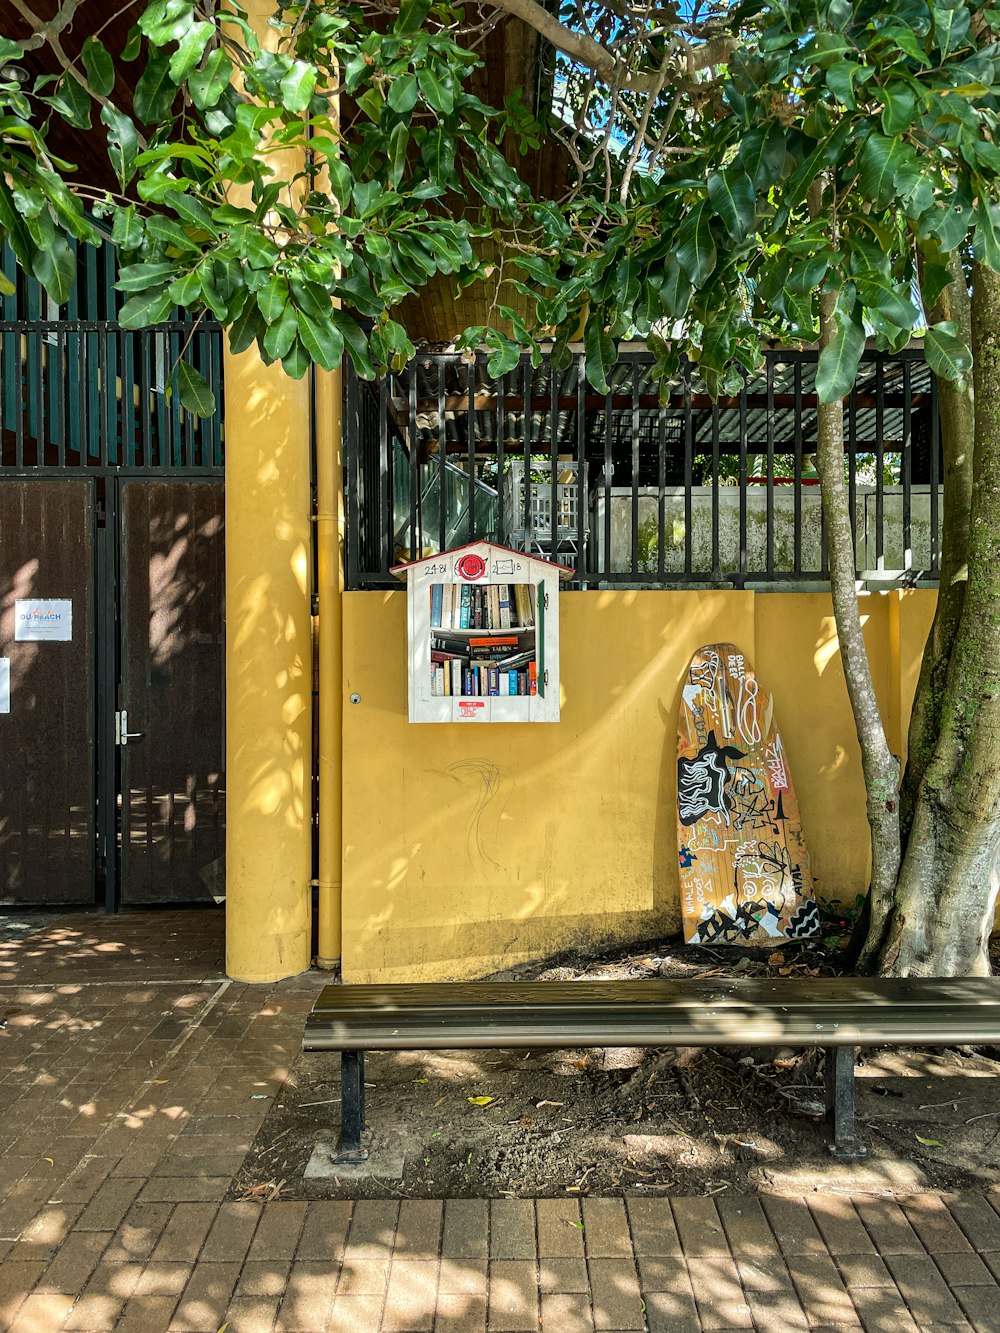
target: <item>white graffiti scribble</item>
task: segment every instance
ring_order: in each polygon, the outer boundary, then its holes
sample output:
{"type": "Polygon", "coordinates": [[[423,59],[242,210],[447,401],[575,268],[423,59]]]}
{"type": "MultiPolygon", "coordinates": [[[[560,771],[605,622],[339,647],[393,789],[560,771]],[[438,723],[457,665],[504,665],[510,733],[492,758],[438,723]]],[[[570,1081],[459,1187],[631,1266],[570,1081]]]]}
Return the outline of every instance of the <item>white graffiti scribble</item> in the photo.
{"type": "Polygon", "coordinates": [[[737,713],[737,720],[740,733],[749,745],[757,745],[761,739],[761,732],[756,704],[758,685],[756,678],[752,676],[741,676],[737,713]]]}
{"type": "Polygon", "coordinates": [[[720,663],[718,654],[710,649],[706,654],[703,662],[691,667],[689,675],[691,683],[699,685],[707,692],[714,691],[720,663]]]}

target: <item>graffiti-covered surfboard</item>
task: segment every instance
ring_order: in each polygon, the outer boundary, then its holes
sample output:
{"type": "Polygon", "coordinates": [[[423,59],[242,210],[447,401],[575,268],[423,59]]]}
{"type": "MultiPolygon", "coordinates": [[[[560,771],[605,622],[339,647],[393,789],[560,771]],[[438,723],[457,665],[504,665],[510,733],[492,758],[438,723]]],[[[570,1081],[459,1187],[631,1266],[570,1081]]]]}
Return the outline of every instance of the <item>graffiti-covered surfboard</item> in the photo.
{"type": "Polygon", "coordinates": [[[705,645],[694,654],[683,686],[678,728],[678,845],[681,904],[685,938],[688,943],[760,944],[815,934],[819,925],[808,856],[787,758],[773,716],[773,700],[761,686],[746,656],[732,643],[705,645]]]}

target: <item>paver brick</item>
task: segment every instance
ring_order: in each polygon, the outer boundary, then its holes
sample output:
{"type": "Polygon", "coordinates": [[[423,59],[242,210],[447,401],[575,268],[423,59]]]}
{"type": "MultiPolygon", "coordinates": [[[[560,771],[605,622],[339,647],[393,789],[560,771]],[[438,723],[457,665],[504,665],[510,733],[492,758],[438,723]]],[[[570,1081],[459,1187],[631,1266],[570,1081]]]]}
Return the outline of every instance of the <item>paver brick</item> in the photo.
{"type": "Polygon", "coordinates": [[[965,1195],[949,1200],[948,1206],[951,1214],[973,1246],[978,1252],[993,1251],[1000,1251],[1000,1217],[987,1199],[977,1195],[965,1195]]]}
{"type": "Polygon", "coordinates": [[[917,1324],[959,1322],[963,1317],[958,1305],[934,1264],[917,1256],[901,1255],[888,1255],[886,1263],[917,1324]]]}
{"type": "Polygon", "coordinates": [[[465,1294],[485,1297],[487,1290],[487,1261],[483,1259],[463,1259],[459,1260],[443,1259],[440,1265],[438,1284],[439,1298],[442,1293],[460,1295],[465,1294]]]}
{"type": "MultiPolygon", "coordinates": [[[[933,1256],[947,1285],[952,1288],[959,1287],[983,1285],[996,1288],[996,1282],[993,1275],[978,1254],[973,1253],[944,1253],[933,1256]]],[[[995,1309],[1000,1323],[1000,1299],[995,1309]]],[[[995,1293],[1000,1298],[1000,1290],[995,1293]]]]}
{"type": "Polygon", "coordinates": [[[283,1333],[314,1333],[325,1328],[333,1305],[335,1290],[335,1281],[327,1264],[316,1262],[296,1262],[291,1265],[284,1296],[278,1311],[278,1324],[283,1333]]]}
{"type": "Polygon", "coordinates": [[[402,1200],[400,1205],[395,1242],[395,1251],[404,1250],[413,1257],[421,1254],[436,1257],[440,1247],[443,1213],[443,1202],[433,1200],[402,1200]]]}
{"type": "Polygon", "coordinates": [[[628,1198],[626,1202],[636,1255],[679,1256],[682,1252],[669,1201],[665,1198],[647,1199],[628,1198]]]}
{"type": "Polygon", "coordinates": [[[261,1216],[261,1205],[249,1202],[228,1202],[221,1205],[205,1241],[201,1256],[203,1262],[243,1262],[249,1249],[253,1235],[261,1216]]]}
{"type": "Polygon", "coordinates": [[[174,1210],[174,1204],[162,1202],[144,1202],[140,1200],[133,1205],[115,1234],[105,1257],[110,1262],[140,1261],[149,1257],[153,1252],[174,1210]]]}
{"type": "Polygon", "coordinates": [[[388,1287],[382,1319],[382,1333],[429,1333],[433,1323],[437,1298],[439,1264],[436,1259],[419,1259],[399,1258],[394,1255],[390,1270],[388,1287]]]}
{"type": "Polygon", "coordinates": [[[180,1260],[193,1263],[197,1260],[216,1215],[215,1204],[195,1202],[182,1202],[177,1204],[153,1252],[153,1260],[180,1260]]]}
{"type": "MultiPolygon", "coordinates": [[[[328,1328],[330,1333],[358,1333],[362,1330],[377,1330],[380,1321],[383,1297],[368,1295],[343,1295],[337,1294],[329,1313],[328,1328]]],[[[299,1333],[295,1328],[284,1324],[280,1310],[275,1333],[299,1333]]],[[[313,1329],[308,1333],[316,1333],[313,1329]]]]}
{"type": "MultiPolygon", "coordinates": [[[[902,1208],[892,1200],[859,1200],[855,1206],[856,1212],[870,1236],[875,1249],[880,1254],[926,1254],[924,1246],[902,1208]]],[[[835,1253],[861,1253],[849,1244],[835,1247],[835,1253]]],[[[871,1252],[871,1247],[866,1246],[863,1252],[871,1252]]]]}
{"type": "MultiPolygon", "coordinates": [[[[294,1257],[304,1261],[338,1259],[342,1257],[350,1223],[353,1205],[347,1201],[314,1201],[306,1205],[300,1225],[297,1212],[301,1205],[281,1202],[266,1207],[251,1249],[251,1258],[257,1255],[259,1243],[267,1223],[275,1229],[275,1238],[267,1241],[267,1248],[272,1251],[274,1259],[285,1257],[286,1251],[282,1246],[280,1236],[295,1237],[294,1257]]],[[[261,1249],[260,1257],[270,1257],[261,1249]]]]}
{"type": "Polygon", "coordinates": [[[76,1294],[82,1291],[112,1239],[111,1232],[76,1232],[68,1236],[46,1268],[37,1286],[39,1292],[67,1293],[76,1294]]]}
{"type": "Polygon", "coordinates": [[[807,1329],[809,1325],[786,1266],[780,1258],[770,1256],[766,1258],[738,1260],[736,1267],[752,1317],[754,1328],[772,1333],[780,1333],[784,1330],[807,1329]]]}
{"type": "Polygon", "coordinates": [[[57,1330],[73,1308],[73,1297],[64,1293],[48,1293],[34,1293],[27,1298],[10,1324],[5,1326],[7,1333],[37,1333],[41,1330],[57,1330]]]}
{"type": "Polygon", "coordinates": [[[486,1294],[477,1295],[458,1293],[439,1293],[434,1327],[436,1333],[486,1333],[486,1294]]]}
{"type": "Polygon", "coordinates": [[[538,1301],[534,1260],[516,1259],[503,1259],[491,1262],[487,1320],[490,1333],[521,1333],[539,1328],[538,1301]]]}
{"type": "Polygon", "coordinates": [[[685,1285],[666,1290],[644,1291],[647,1323],[650,1333],[701,1333],[702,1327],[687,1277],[685,1265],[685,1285]]]}
{"type": "Polygon", "coordinates": [[[870,1287],[859,1289],[852,1294],[864,1333],[920,1333],[919,1327],[896,1288],[891,1289],[870,1287]]]}
{"type": "Polygon", "coordinates": [[[882,1258],[877,1255],[866,1254],[862,1255],[836,1255],[836,1261],[848,1290],[852,1291],[857,1287],[893,1287],[894,1282],[882,1258]]]}
{"type": "Polygon", "coordinates": [[[715,1202],[732,1253],[750,1258],[778,1257],[779,1252],[778,1243],[759,1201],[747,1198],[720,1198],[715,1202]]]}
{"type": "Polygon", "coordinates": [[[734,1264],[719,1263],[715,1256],[687,1258],[687,1265],[700,1319],[704,1329],[737,1329],[752,1327],[752,1314],[738,1278],[734,1264]]]}
{"type": "Polygon", "coordinates": [[[786,1256],[826,1255],[827,1251],[825,1243],[806,1204],[802,1199],[771,1196],[763,1196],[761,1201],[762,1207],[775,1234],[782,1252],[786,1256]]]}
{"type": "Polygon", "coordinates": [[[684,1255],[688,1258],[709,1255],[729,1255],[729,1247],[718,1211],[712,1197],[676,1197],[672,1202],[674,1218],[684,1255]]]}
{"type": "Polygon", "coordinates": [[[929,1253],[935,1256],[945,1252],[959,1252],[972,1250],[970,1242],[951,1214],[945,1201],[941,1197],[930,1195],[916,1195],[902,1201],[902,1206],[908,1219],[929,1253]]]}
{"type": "Polygon", "coordinates": [[[488,1203],[484,1200],[469,1199],[449,1200],[445,1202],[442,1242],[442,1256],[453,1258],[487,1258],[489,1251],[488,1239],[489,1229],[488,1203]]]}
{"type": "Polygon", "coordinates": [[[278,1297],[250,1296],[242,1297],[236,1296],[230,1303],[227,1313],[227,1317],[232,1333],[273,1333],[276,1323],[279,1301],[278,1297]]]}
{"type": "Polygon", "coordinates": [[[590,1286],[587,1265],[582,1257],[570,1258],[539,1258],[539,1288],[544,1293],[574,1293],[589,1292],[590,1286]]]}
{"type": "Polygon", "coordinates": [[[994,1288],[976,1285],[968,1287],[957,1286],[953,1289],[953,1293],[964,1313],[977,1333],[995,1333],[998,1325],[998,1314],[1000,1314],[1000,1293],[994,1288]]]}
{"type": "Polygon", "coordinates": [[[793,1255],[787,1257],[788,1268],[802,1305],[812,1324],[840,1324],[857,1326],[860,1322],[855,1307],[832,1258],[827,1254],[793,1255]]]}
{"type": "Polygon", "coordinates": [[[811,1201],[811,1210],[818,1229],[831,1253],[835,1254],[841,1252],[856,1254],[875,1253],[875,1247],[869,1234],[849,1198],[833,1195],[820,1195],[811,1201]]]}
{"type": "Polygon", "coordinates": [[[595,1325],[589,1299],[585,1296],[560,1292],[554,1293],[543,1293],[541,1297],[541,1321],[543,1329],[554,1329],[561,1333],[593,1333],[595,1325]]]}
{"type": "Polygon", "coordinates": [[[583,1224],[581,1219],[580,1204],[577,1199],[543,1199],[535,1202],[539,1256],[542,1261],[558,1258],[584,1258],[583,1224]]]}
{"type": "MultiPolygon", "coordinates": [[[[124,1309],[120,1320],[114,1327],[115,1333],[152,1333],[152,1330],[167,1330],[171,1325],[171,1320],[178,1298],[174,1296],[143,1296],[131,1300],[124,1309]]],[[[88,1326],[81,1324],[80,1329],[88,1326]]]]}
{"type": "Polygon", "coordinates": [[[237,1297],[269,1297],[280,1298],[284,1293],[291,1261],[279,1260],[267,1261],[249,1261],[243,1266],[235,1293],[237,1297]]]}
{"type": "Polygon", "coordinates": [[[490,1202],[490,1259],[521,1260],[534,1260],[536,1256],[536,1243],[534,1209],[532,1201],[524,1199],[498,1199],[490,1202]]]}
{"type": "Polygon", "coordinates": [[[595,1328],[621,1330],[644,1329],[645,1322],[638,1280],[633,1263],[615,1259],[588,1259],[595,1328]]]}
{"type": "Polygon", "coordinates": [[[354,1204],[344,1255],[348,1259],[377,1258],[388,1254],[394,1244],[399,1205],[391,1201],[379,1201],[363,1200],[354,1204]]]}
{"type": "Polygon", "coordinates": [[[144,1267],[135,1287],[135,1295],[150,1296],[180,1295],[185,1289],[193,1272],[193,1265],[180,1262],[151,1262],[144,1267]]]}
{"type": "Polygon", "coordinates": [[[590,1259],[621,1257],[631,1258],[633,1245],[623,1200],[613,1198],[584,1198],[583,1203],[584,1234],[587,1254],[590,1259]]]}

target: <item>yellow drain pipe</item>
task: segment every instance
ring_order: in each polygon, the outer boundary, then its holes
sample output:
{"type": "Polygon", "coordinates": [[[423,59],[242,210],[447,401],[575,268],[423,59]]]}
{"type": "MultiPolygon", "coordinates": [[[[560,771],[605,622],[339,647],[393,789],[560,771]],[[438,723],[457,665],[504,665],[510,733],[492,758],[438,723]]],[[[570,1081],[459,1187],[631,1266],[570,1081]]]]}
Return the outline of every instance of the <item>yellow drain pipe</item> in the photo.
{"type": "Polygon", "coordinates": [[[318,654],[319,658],[318,705],[318,945],[316,963],[321,968],[334,968],[340,961],[342,942],[342,913],[341,909],[343,832],[342,809],[343,769],[343,555],[344,528],[342,410],[342,371],[316,371],[315,405],[317,513],[318,654]]]}

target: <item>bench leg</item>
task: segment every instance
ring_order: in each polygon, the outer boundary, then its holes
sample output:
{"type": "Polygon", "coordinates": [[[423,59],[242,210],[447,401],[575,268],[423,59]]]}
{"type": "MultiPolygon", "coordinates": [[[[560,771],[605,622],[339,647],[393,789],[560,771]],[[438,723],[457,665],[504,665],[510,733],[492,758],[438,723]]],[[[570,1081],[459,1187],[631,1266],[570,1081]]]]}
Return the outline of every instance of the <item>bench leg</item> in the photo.
{"type": "Polygon", "coordinates": [[[335,1162],[362,1162],[368,1159],[368,1151],[362,1147],[361,1140],[365,1117],[364,1051],[344,1050],[341,1054],[341,1130],[335,1162]]]}
{"type": "Polygon", "coordinates": [[[856,1048],[852,1046],[825,1047],[824,1075],[826,1096],[826,1117],[833,1130],[833,1142],[829,1145],[832,1156],[842,1161],[859,1161],[867,1158],[867,1149],[855,1138],[855,1104],[854,1071],[856,1048]]]}

